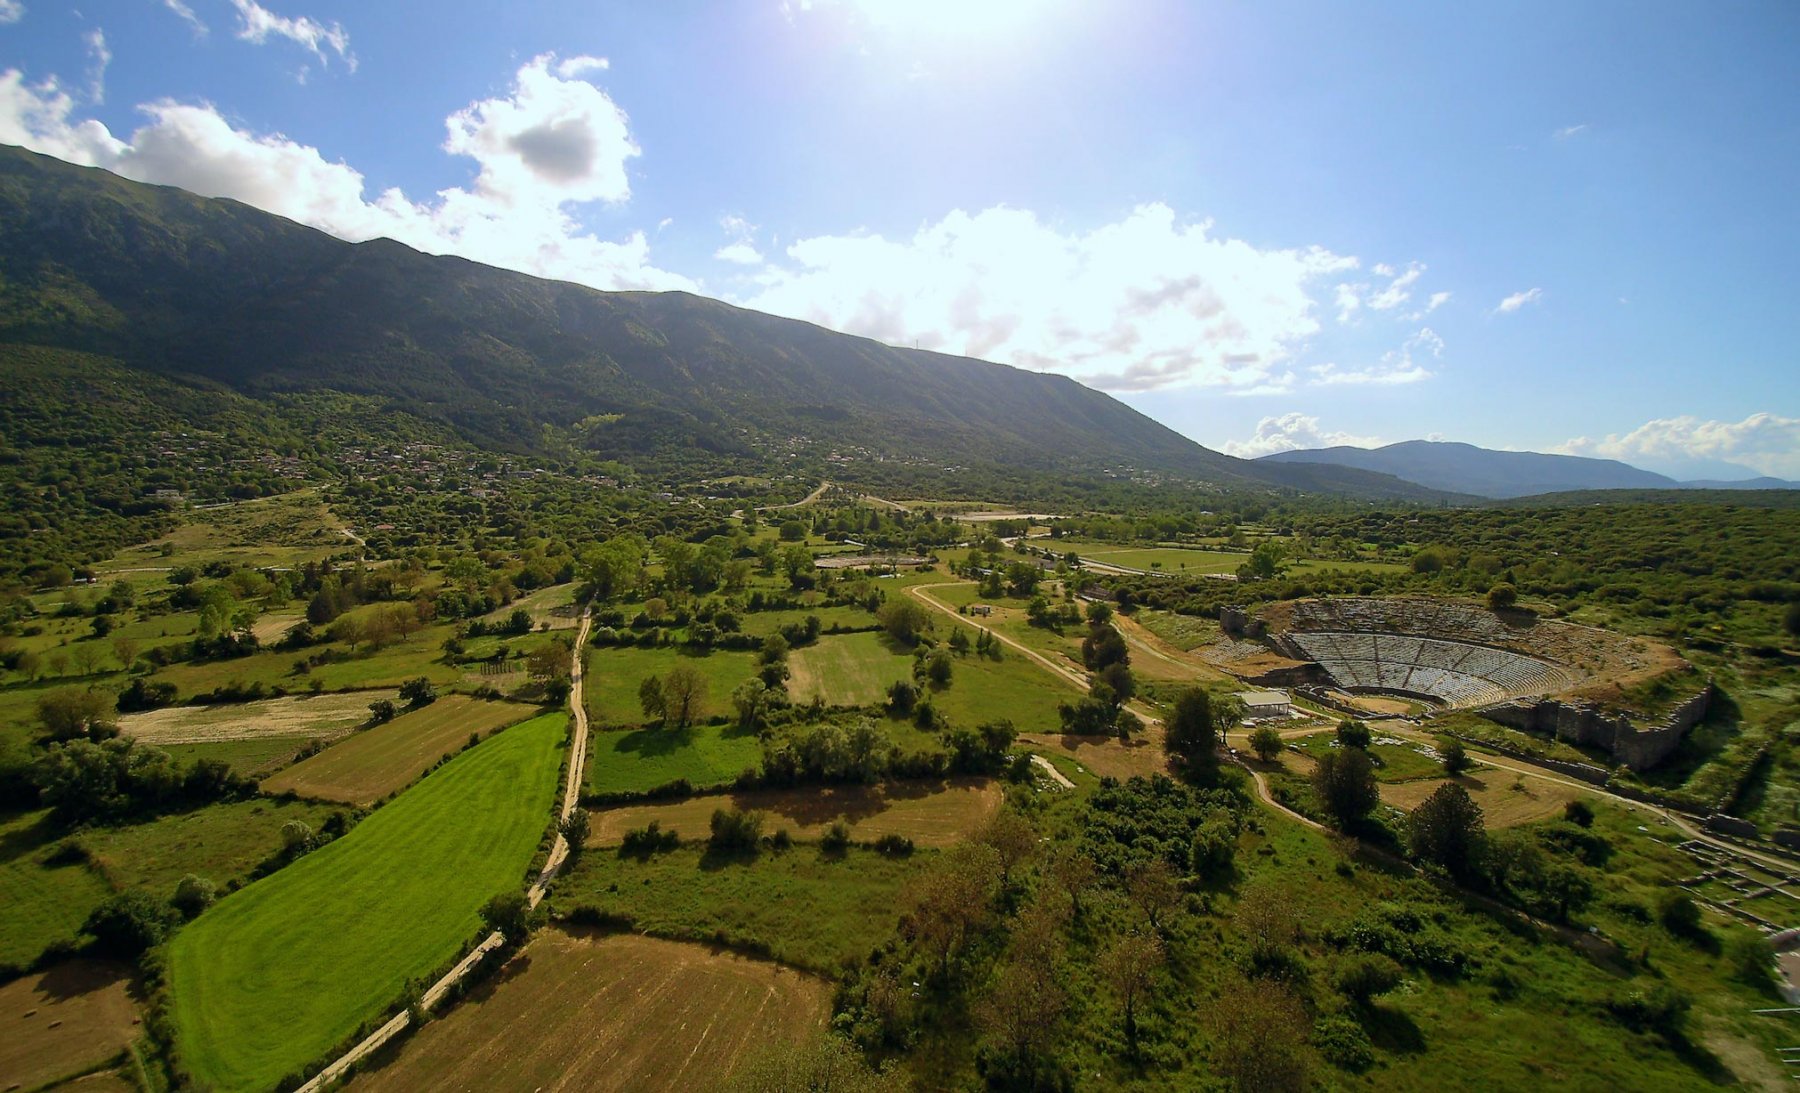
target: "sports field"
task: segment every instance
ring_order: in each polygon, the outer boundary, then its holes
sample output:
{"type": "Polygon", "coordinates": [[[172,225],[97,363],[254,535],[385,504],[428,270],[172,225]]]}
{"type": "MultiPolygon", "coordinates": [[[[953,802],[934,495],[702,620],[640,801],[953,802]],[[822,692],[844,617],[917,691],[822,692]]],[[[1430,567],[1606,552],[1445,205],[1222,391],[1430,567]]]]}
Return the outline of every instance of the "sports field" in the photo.
{"type": "Polygon", "coordinates": [[[168,948],[170,1011],[181,1057],[198,1083],[221,1089],[266,1089],[346,1039],[359,1025],[396,1004],[407,984],[444,966],[480,928],[479,909],[493,894],[517,888],[550,818],[567,718],[561,713],[532,719],[466,752],[333,843],[226,898],[178,933],[168,948]]]}
{"type": "Polygon", "coordinates": [[[484,735],[530,716],[533,707],[513,703],[486,701],[451,695],[344,740],[264,781],[263,789],[271,794],[284,792],[366,806],[411,783],[445,755],[464,747],[472,734],[484,735]]]}
{"type": "Polygon", "coordinates": [[[998,809],[1003,796],[997,784],[981,778],[957,778],[941,784],[889,783],[879,786],[810,787],[801,789],[761,790],[599,810],[594,813],[590,846],[618,846],[626,832],[653,822],[690,840],[706,838],[712,813],[721,807],[765,812],[765,833],[785,828],[795,839],[814,840],[833,822],[842,821],[849,825],[853,839],[871,841],[891,833],[906,836],[921,846],[942,847],[964,839],[998,809]]]}
{"type": "Polygon", "coordinates": [[[588,791],[599,794],[644,792],[683,779],[699,790],[731,783],[743,770],[761,768],[762,746],[755,733],[740,732],[733,726],[699,725],[675,732],[654,727],[625,731],[596,732],[590,743],[588,791]]]}
{"type": "Polygon", "coordinates": [[[912,659],[909,652],[903,651],[883,632],[868,632],[822,637],[814,644],[793,651],[789,658],[791,673],[787,688],[794,701],[804,703],[819,695],[828,705],[864,705],[883,701],[887,690],[895,681],[911,678],[912,659]]]}
{"type": "Polygon", "coordinates": [[[538,935],[515,964],[457,1008],[410,1039],[390,1063],[351,1083],[355,1093],[428,1089],[611,1090],[671,1091],[720,1088],[739,1064],[768,1045],[798,1041],[824,1027],[832,988],[828,982],[769,962],[749,959],[705,946],[626,935],[599,936],[551,930],[538,935]]]}

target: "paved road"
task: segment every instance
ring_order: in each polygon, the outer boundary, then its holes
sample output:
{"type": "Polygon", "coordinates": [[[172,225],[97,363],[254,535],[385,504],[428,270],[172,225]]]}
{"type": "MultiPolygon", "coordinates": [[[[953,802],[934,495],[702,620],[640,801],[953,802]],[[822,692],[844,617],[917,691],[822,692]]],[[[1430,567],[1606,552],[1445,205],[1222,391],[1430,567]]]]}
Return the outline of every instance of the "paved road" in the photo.
{"type": "MultiPolygon", "coordinates": [[[[587,720],[582,698],[582,652],[591,626],[591,612],[584,611],[572,655],[570,700],[572,716],[570,761],[557,819],[566,820],[578,803],[587,739],[587,720]]],[[[324,1088],[342,1079],[349,1068],[379,1050],[411,1024],[410,1012],[402,1010],[303,1085],[295,1093],[320,1093],[324,1088]]],[[[421,995],[421,1009],[432,1010],[487,954],[505,943],[504,934],[494,930],[479,945],[421,995]]],[[[533,908],[541,901],[551,880],[567,858],[568,846],[559,833],[544,868],[527,893],[533,908]]]]}
{"type": "Polygon", "coordinates": [[[792,509],[804,506],[819,500],[832,484],[828,481],[822,481],[818,487],[804,498],[796,502],[778,505],[762,506],[756,511],[763,512],[792,509]]]}

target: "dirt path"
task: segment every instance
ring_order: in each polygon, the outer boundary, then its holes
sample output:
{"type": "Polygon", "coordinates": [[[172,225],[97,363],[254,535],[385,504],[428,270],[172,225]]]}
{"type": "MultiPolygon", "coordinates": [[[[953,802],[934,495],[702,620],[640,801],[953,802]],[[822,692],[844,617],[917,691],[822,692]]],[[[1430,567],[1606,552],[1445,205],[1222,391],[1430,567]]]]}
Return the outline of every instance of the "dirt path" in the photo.
{"type": "Polygon", "coordinates": [[[998,630],[985,627],[957,613],[955,609],[930,594],[929,589],[958,586],[972,582],[955,581],[907,587],[906,592],[928,607],[948,617],[954,622],[979,630],[985,630],[998,640],[1046,669],[1084,693],[1090,688],[1085,676],[1059,664],[998,630]]]}
{"type": "Polygon", "coordinates": [[[819,500],[832,485],[830,481],[822,481],[818,487],[801,500],[791,503],[758,507],[757,512],[764,512],[794,509],[811,504],[819,500]]]}
{"type": "Polygon", "coordinates": [[[1033,764],[1037,767],[1054,783],[1063,789],[1075,789],[1075,784],[1058,770],[1048,759],[1041,755],[1033,754],[1031,758],[1033,764]]]}
{"type": "MultiPolygon", "coordinates": [[[[582,653],[591,625],[591,612],[584,610],[572,653],[571,676],[571,743],[567,776],[557,815],[559,820],[566,820],[577,804],[588,735],[588,724],[582,697],[582,653]]],[[[349,1068],[382,1048],[411,1024],[410,1011],[402,1010],[296,1090],[296,1093],[318,1093],[342,1079],[349,1068]]],[[[458,985],[487,953],[505,944],[504,934],[496,930],[421,995],[420,1007],[428,1012],[437,1006],[451,989],[458,985]]],[[[567,842],[559,832],[544,867],[528,892],[531,905],[535,908],[568,855],[567,842]]]]}

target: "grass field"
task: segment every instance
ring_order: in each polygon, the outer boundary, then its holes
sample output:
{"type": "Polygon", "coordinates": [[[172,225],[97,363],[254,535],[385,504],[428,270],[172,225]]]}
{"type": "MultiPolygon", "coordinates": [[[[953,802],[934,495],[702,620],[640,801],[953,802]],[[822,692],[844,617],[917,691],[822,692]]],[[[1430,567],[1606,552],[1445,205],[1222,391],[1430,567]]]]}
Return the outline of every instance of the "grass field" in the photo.
{"type": "MultiPolygon", "coordinates": [[[[1537,778],[1521,778],[1509,771],[1487,768],[1457,779],[1482,810],[1484,821],[1490,829],[1510,827],[1561,815],[1567,802],[1586,796],[1579,788],[1537,778]]],[[[1384,783],[1380,788],[1381,801],[1409,812],[1450,779],[1433,778],[1397,783],[1384,783]]]]}
{"type": "Polygon", "coordinates": [[[111,893],[104,881],[78,861],[56,865],[44,864],[58,841],[44,823],[45,812],[33,812],[0,818],[0,893],[4,893],[4,914],[0,914],[0,965],[26,965],[52,943],[74,939],[89,913],[111,893]]]}
{"type": "Polygon", "coordinates": [[[219,804],[123,827],[91,829],[77,837],[87,849],[94,868],[116,888],[140,888],[159,898],[168,898],[183,875],[193,872],[223,887],[230,880],[247,878],[252,869],[281,850],[280,828],[289,820],[299,820],[316,831],[334,809],[312,803],[257,799],[219,804]]]}
{"type": "Polygon", "coordinates": [[[956,778],[940,784],[890,783],[877,786],[852,786],[750,791],[721,796],[704,796],[673,802],[625,806],[594,811],[590,846],[617,846],[626,832],[654,821],[690,840],[706,838],[712,813],[721,808],[763,811],[766,834],[785,828],[797,840],[814,840],[833,821],[847,822],[855,839],[868,842],[890,833],[910,837],[919,846],[943,847],[966,838],[999,808],[1003,796],[997,783],[977,778],[956,778]]]}
{"type": "Polygon", "coordinates": [[[115,964],[77,959],[0,986],[0,1019],[7,1031],[0,1039],[0,1090],[40,1089],[61,1079],[92,1069],[121,1053],[139,1031],[129,984],[130,968],[115,964]]]}
{"type": "MultiPolygon", "coordinates": [[[[199,567],[215,560],[246,567],[290,565],[319,560],[356,546],[338,530],[341,525],[312,488],[287,494],[188,511],[181,526],[161,539],[129,548],[96,568],[103,583],[123,571],[176,566],[199,567]]],[[[135,577],[142,573],[123,573],[135,577]]]]}
{"type": "Polygon", "coordinates": [[[552,629],[574,629],[579,625],[580,610],[575,601],[576,583],[567,583],[539,589],[483,617],[484,621],[490,624],[506,622],[515,610],[524,609],[531,616],[534,628],[547,625],[552,629]]]}
{"type": "Polygon", "coordinates": [[[591,741],[587,786],[590,792],[599,794],[643,792],[683,778],[696,788],[705,789],[727,784],[746,768],[761,768],[762,747],[756,734],[739,732],[733,726],[699,725],[677,732],[654,728],[596,733],[591,741]]]}
{"type": "Polygon", "coordinates": [[[197,1082],[220,1088],[263,1089],[310,1062],[397,1001],[408,983],[444,965],[479,930],[479,908],[493,894],[517,888],[550,816],[567,717],[556,714],[540,716],[469,750],[356,827],[350,834],[223,900],[177,934],[167,949],[171,1015],[181,1056],[197,1082]]]}
{"type": "Polygon", "coordinates": [[[273,737],[302,741],[317,737],[333,738],[347,734],[370,718],[369,705],[378,700],[398,701],[396,689],[292,697],[246,703],[191,707],[178,706],[120,716],[119,723],[122,733],[158,747],[174,744],[213,743],[273,737]]]}
{"type": "Polygon", "coordinates": [[[596,725],[639,725],[645,721],[638,699],[638,687],[647,675],[661,676],[678,663],[695,669],[706,683],[707,694],[704,710],[709,713],[728,710],[731,691],[756,673],[755,657],[749,652],[714,651],[702,656],[689,655],[674,647],[595,647],[589,659],[584,684],[584,695],[589,715],[596,725]]]}
{"type": "Polygon", "coordinates": [[[1049,732],[1020,736],[1020,744],[1050,756],[1063,756],[1074,760],[1094,775],[1124,780],[1137,775],[1149,777],[1159,773],[1168,774],[1166,754],[1157,740],[1141,736],[1126,744],[1110,738],[1072,736],[1049,732]]]}
{"type": "MultiPolygon", "coordinates": [[[[1421,779],[1438,780],[1444,771],[1438,759],[1424,754],[1411,745],[1374,743],[1368,750],[1378,763],[1375,769],[1377,780],[1386,783],[1408,782],[1421,779]]],[[[1336,748],[1335,735],[1330,730],[1291,741],[1316,760],[1336,748]]],[[[1375,734],[1379,737],[1380,731],[1376,727],[1375,734]]]]}
{"type": "Polygon", "coordinates": [[[264,792],[281,793],[291,791],[302,796],[341,801],[365,807],[408,785],[444,756],[465,746],[471,734],[486,735],[496,729],[528,718],[535,708],[512,703],[474,700],[465,696],[451,695],[344,740],[264,781],[264,792]]]}
{"type": "Polygon", "coordinates": [[[821,605],[821,606],[746,613],[740,620],[742,632],[762,636],[777,632],[783,626],[804,623],[808,616],[818,616],[823,630],[828,630],[835,625],[843,629],[856,629],[876,625],[875,617],[861,608],[839,605],[821,605]]]}
{"type": "Polygon", "coordinates": [[[1131,617],[1139,624],[1176,648],[1189,651],[1214,642],[1223,636],[1215,620],[1151,609],[1140,609],[1131,617]]]}
{"type": "Polygon", "coordinates": [[[804,703],[819,695],[829,705],[865,705],[884,701],[887,689],[896,681],[911,678],[912,660],[910,653],[881,631],[821,637],[816,643],[793,651],[789,659],[791,674],[787,688],[794,701],[804,703]]]}
{"type": "Polygon", "coordinates": [[[451,626],[439,625],[418,629],[407,639],[371,653],[362,645],[350,660],[322,665],[301,676],[291,671],[300,655],[290,651],[263,651],[246,657],[197,663],[176,664],[157,672],[153,679],[174,684],[183,699],[235,682],[246,684],[258,682],[296,692],[306,691],[316,679],[326,691],[396,686],[420,675],[440,684],[450,684],[462,680],[462,668],[442,662],[442,642],[454,633],[451,626]]]}
{"type": "Polygon", "coordinates": [[[160,746],[179,762],[190,763],[202,759],[210,759],[225,762],[237,773],[254,778],[264,778],[290,763],[309,738],[303,737],[266,737],[268,738],[160,746]]]}
{"type": "Polygon", "coordinates": [[[425,1089],[614,1090],[667,1091],[720,1088],[740,1062],[769,1046],[817,1033],[828,1016],[831,988],[828,982],[776,965],[693,944],[624,935],[600,936],[551,930],[536,936],[524,954],[457,1008],[410,1039],[388,1064],[351,1083],[355,1093],[425,1089]]]}
{"type": "Polygon", "coordinates": [[[1020,732],[1052,730],[1059,726],[1058,706],[1080,696],[1074,685],[1008,648],[999,662],[972,655],[956,658],[951,687],[930,693],[934,708],[958,725],[971,726],[999,719],[1010,720],[1020,732]]]}
{"type": "Polygon", "coordinates": [[[834,976],[844,961],[860,960],[894,932],[911,883],[936,855],[925,850],[904,859],[853,848],[841,856],[828,856],[809,846],[720,863],[708,858],[703,847],[690,846],[642,860],[596,849],[581,855],[575,868],[559,881],[550,903],[556,913],[584,904],[631,917],[638,932],[674,939],[721,940],[764,947],[776,960],[834,976]]]}

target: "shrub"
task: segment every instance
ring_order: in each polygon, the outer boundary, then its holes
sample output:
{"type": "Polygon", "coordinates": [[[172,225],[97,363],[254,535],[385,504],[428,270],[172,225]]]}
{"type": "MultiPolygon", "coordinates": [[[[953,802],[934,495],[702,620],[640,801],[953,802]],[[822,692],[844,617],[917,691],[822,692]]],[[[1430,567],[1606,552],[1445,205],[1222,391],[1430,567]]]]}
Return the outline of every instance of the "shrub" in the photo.
{"type": "Polygon", "coordinates": [[[902,857],[911,855],[914,850],[914,843],[910,838],[896,833],[890,833],[882,836],[874,842],[874,848],[877,852],[890,857],[902,857]]]}
{"type": "Polygon", "coordinates": [[[1369,1068],[1374,1062],[1373,1048],[1367,1033],[1357,1021],[1344,1013],[1320,1017],[1314,1024],[1313,1041],[1323,1060],[1342,1069],[1359,1073],[1369,1068]]]}
{"type": "Polygon", "coordinates": [[[828,853],[841,853],[848,848],[850,841],[850,829],[843,821],[834,821],[820,837],[820,847],[828,853]]]}
{"type": "Polygon", "coordinates": [[[763,813],[755,810],[719,809],[713,813],[710,824],[709,850],[720,852],[740,852],[754,850],[760,842],[764,820],[763,813]]]}
{"type": "Polygon", "coordinates": [[[1266,762],[1272,761],[1280,752],[1283,746],[1279,733],[1273,727],[1263,726],[1253,731],[1248,739],[1251,747],[1260,760],[1266,762]]]}
{"type": "Polygon", "coordinates": [[[658,821],[651,821],[646,827],[627,831],[623,838],[619,852],[621,856],[645,858],[654,854],[667,852],[676,848],[681,840],[675,830],[663,831],[658,821]]]}
{"type": "Polygon", "coordinates": [[[1385,955],[1374,953],[1358,953],[1348,957],[1339,966],[1333,978],[1333,986],[1346,997],[1357,1003],[1366,1005],[1372,998],[1391,991],[1401,983],[1403,972],[1397,962],[1385,955]]]}
{"type": "Polygon", "coordinates": [[[180,879],[170,902],[187,919],[193,919],[210,906],[216,897],[216,886],[209,880],[190,873],[180,879]]]}
{"type": "Polygon", "coordinates": [[[90,914],[83,927],[83,932],[93,937],[95,950],[104,955],[130,960],[159,944],[166,938],[173,924],[170,909],[143,891],[127,891],[111,897],[90,914]]]}
{"type": "Polygon", "coordinates": [[[1702,920],[1700,906],[1683,891],[1671,890],[1665,892],[1659,900],[1658,917],[1665,928],[1672,934],[1687,937],[1694,936],[1700,932],[1702,920]]]}

